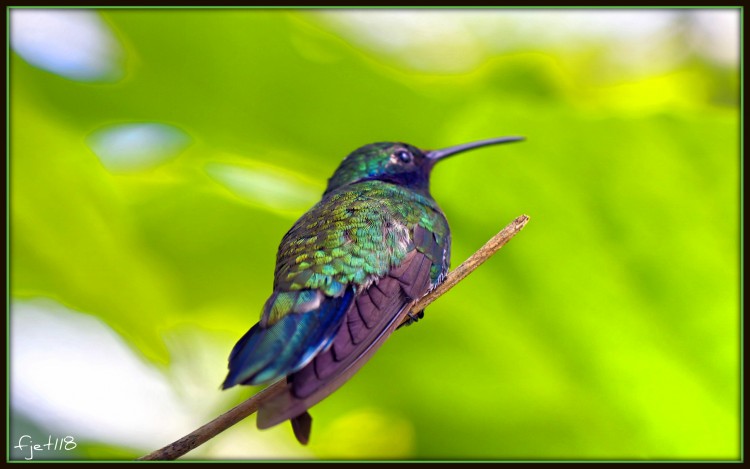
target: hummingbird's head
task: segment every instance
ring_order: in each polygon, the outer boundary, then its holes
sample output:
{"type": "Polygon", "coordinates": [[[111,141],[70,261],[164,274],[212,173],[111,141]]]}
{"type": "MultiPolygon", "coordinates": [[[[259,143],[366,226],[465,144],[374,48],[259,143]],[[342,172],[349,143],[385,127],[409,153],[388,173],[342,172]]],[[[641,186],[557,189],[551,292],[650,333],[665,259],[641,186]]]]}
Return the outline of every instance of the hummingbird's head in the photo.
{"type": "Polygon", "coordinates": [[[429,190],[429,176],[432,169],[437,162],[449,156],[468,150],[484,146],[520,140],[524,137],[504,137],[479,141],[455,146],[439,150],[425,151],[408,144],[397,142],[380,142],[363,146],[348,155],[342,162],[329,180],[327,188],[324,195],[343,186],[369,180],[378,180],[395,184],[428,194],[429,190]]]}
{"type": "Polygon", "coordinates": [[[406,187],[421,188],[428,185],[428,178],[432,164],[421,150],[408,144],[396,142],[380,142],[363,146],[350,154],[345,158],[329,180],[326,193],[346,185],[369,180],[379,180],[401,185],[406,187]]]}

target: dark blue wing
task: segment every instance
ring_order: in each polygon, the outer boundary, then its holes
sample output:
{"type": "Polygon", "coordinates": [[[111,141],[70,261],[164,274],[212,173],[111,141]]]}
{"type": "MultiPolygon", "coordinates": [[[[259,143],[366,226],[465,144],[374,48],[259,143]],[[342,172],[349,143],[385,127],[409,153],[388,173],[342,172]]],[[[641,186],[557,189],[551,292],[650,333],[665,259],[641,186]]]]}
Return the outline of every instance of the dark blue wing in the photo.
{"type": "Polygon", "coordinates": [[[224,389],[238,384],[255,385],[268,383],[301,369],[330,344],[354,298],[354,288],[348,288],[341,297],[325,297],[316,308],[306,312],[288,313],[272,324],[262,322],[253,326],[236,344],[229,357],[229,372],[223,384],[224,389]]]}

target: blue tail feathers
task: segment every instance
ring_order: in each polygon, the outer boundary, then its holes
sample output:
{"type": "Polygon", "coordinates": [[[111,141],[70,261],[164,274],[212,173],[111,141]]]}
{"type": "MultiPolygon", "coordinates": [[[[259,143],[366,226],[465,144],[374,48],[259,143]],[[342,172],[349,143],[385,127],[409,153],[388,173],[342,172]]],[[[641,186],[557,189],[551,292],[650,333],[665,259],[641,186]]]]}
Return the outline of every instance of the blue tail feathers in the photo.
{"type": "Polygon", "coordinates": [[[318,353],[330,344],[354,298],[354,288],[349,287],[341,297],[328,297],[315,309],[302,313],[289,313],[267,328],[256,323],[236,344],[229,357],[229,372],[222,387],[226,389],[237,384],[256,385],[272,382],[302,368],[318,353]]]}

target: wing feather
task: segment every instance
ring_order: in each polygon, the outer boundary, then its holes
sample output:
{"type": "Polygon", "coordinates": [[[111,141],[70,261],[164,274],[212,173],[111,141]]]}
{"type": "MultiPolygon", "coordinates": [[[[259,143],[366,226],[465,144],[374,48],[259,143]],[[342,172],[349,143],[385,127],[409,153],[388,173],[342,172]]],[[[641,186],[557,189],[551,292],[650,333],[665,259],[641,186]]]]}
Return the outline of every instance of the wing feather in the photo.
{"type": "Polygon", "coordinates": [[[430,289],[430,273],[432,262],[425,254],[412,250],[399,267],[357,295],[357,299],[349,306],[344,319],[329,348],[321,352],[307,365],[288,377],[287,389],[259,407],[257,423],[259,428],[268,428],[303,414],[306,410],[332,393],[357,372],[398,326],[397,318],[403,310],[430,289]],[[402,277],[409,282],[402,282],[402,277]]]}
{"type": "Polygon", "coordinates": [[[229,357],[229,373],[223,384],[224,389],[239,384],[253,385],[267,383],[283,377],[303,367],[319,352],[329,346],[341,324],[354,299],[354,288],[348,288],[341,297],[327,297],[321,301],[317,308],[304,312],[290,312],[268,326],[264,326],[262,322],[255,325],[237,342],[229,357]]]}

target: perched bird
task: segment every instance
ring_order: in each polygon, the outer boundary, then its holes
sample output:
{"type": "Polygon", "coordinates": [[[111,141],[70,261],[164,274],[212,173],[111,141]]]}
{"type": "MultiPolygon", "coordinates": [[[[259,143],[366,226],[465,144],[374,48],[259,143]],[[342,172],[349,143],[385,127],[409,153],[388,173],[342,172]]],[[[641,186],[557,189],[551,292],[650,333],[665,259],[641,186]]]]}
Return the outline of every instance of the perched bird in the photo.
{"type": "Polygon", "coordinates": [[[278,249],[272,294],[263,307],[260,320],[235,345],[229,357],[229,372],[223,384],[224,390],[237,384],[258,385],[286,378],[286,388],[258,409],[257,426],[263,430],[290,419],[296,438],[303,444],[308,443],[312,420],[307,410],[337,389],[363,365],[398,326],[416,321],[423,314],[411,315],[401,324],[397,320],[403,311],[443,281],[449,269],[450,249],[450,230],[445,216],[429,192],[429,176],[434,165],[446,157],[478,147],[522,140],[520,136],[484,140],[432,151],[423,151],[409,144],[394,142],[373,143],[357,149],[345,158],[329,180],[321,201],[304,214],[284,236],[278,249]]]}

